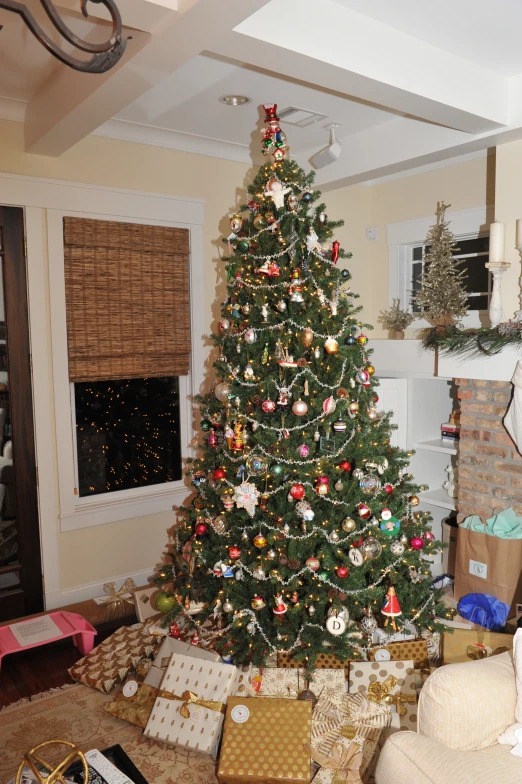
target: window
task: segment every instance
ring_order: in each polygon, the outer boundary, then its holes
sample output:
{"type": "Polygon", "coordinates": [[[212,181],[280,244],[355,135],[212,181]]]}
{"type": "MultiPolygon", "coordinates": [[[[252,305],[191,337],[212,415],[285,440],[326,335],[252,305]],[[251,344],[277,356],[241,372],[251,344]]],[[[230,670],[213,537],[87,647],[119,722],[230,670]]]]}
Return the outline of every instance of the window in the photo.
{"type": "Polygon", "coordinates": [[[83,497],[167,483],[180,480],[182,475],[181,462],[179,380],[176,376],[74,383],[78,486],[78,495],[83,497]]]}
{"type": "MultiPolygon", "coordinates": [[[[489,306],[489,300],[491,291],[490,274],[485,265],[489,259],[489,236],[483,236],[467,239],[456,239],[457,244],[453,253],[454,257],[462,260],[461,268],[466,272],[467,277],[464,283],[465,288],[468,293],[468,311],[486,311],[489,306]]],[[[410,256],[409,285],[407,289],[407,298],[410,310],[415,313],[422,311],[415,301],[416,295],[420,288],[422,275],[425,266],[424,259],[429,250],[429,246],[423,245],[415,245],[410,248],[410,256]]]]}

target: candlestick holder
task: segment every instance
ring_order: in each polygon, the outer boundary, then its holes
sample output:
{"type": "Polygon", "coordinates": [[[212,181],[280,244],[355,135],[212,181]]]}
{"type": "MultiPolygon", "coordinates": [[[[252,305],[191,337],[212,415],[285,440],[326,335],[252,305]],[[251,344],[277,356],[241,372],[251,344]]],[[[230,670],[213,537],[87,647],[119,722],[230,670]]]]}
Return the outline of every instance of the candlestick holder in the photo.
{"type": "MultiPolygon", "coordinates": [[[[489,262],[484,266],[491,271],[493,281],[492,290],[489,308],[489,315],[492,328],[495,327],[503,320],[501,285],[502,274],[512,265],[508,262],[489,262]]],[[[522,298],[521,301],[521,310],[522,308],[522,298]]]]}

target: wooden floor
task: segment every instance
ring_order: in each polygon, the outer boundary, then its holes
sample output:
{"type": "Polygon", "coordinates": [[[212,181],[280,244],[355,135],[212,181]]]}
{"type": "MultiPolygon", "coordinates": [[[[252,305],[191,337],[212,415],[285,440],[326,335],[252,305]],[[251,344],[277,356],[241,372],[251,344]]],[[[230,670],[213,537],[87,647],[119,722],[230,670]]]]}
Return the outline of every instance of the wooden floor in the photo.
{"type": "MultiPolygon", "coordinates": [[[[70,637],[65,640],[5,656],[2,662],[0,672],[0,709],[19,700],[72,682],[67,670],[82,656],[74,645],[70,637]]],[[[118,628],[136,622],[134,612],[121,619],[108,621],[93,602],[85,602],[77,605],[62,608],[82,614],[98,631],[95,641],[96,646],[118,628]]]]}

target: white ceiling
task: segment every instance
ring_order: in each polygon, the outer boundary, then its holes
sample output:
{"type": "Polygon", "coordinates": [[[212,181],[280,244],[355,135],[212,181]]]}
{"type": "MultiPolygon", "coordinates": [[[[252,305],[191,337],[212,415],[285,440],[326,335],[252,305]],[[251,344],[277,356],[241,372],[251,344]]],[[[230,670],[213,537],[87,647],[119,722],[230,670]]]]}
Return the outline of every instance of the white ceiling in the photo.
{"type": "Polygon", "coordinates": [[[438,0],[432,3],[425,0],[332,0],[337,4],[408,34],[437,48],[451,53],[494,71],[509,75],[522,73],[522,48],[520,44],[520,33],[522,26],[522,0],[438,0]]]}
{"type": "Polygon", "coordinates": [[[339,95],[288,80],[235,63],[223,61],[207,55],[201,55],[194,58],[122,111],[115,117],[121,120],[218,140],[248,147],[252,139],[253,145],[259,146],[260,108],[264,103],[277,102],[280,110],[291,105],[327,116],[318,123],[304,128],[287,125],[286,131],[294,153],[314,147],[319,149],[328,143],[328,134],[324,127],[332,122],[341,123],[337,135],[343,138],[389,121],[395,118],[394,114],[339,95]],[[237,107],[230,107],[219,102],[220,95],[238,94],[250,97],[252,103],[237,107]]]}

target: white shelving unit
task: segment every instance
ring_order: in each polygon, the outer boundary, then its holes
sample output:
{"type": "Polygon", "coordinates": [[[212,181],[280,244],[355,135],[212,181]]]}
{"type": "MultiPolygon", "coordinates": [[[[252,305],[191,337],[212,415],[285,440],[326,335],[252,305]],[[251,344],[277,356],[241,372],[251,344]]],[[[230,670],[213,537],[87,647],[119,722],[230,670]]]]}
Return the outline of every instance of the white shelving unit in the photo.
{"type": "Polygon", "coordinates": [[[414,450],[423,450],[444,453],[448,455],[457,455],[457,448],[439,438],[440,439],[436,439],[425,441],[421,441],[414,444],[414,450]]]}

